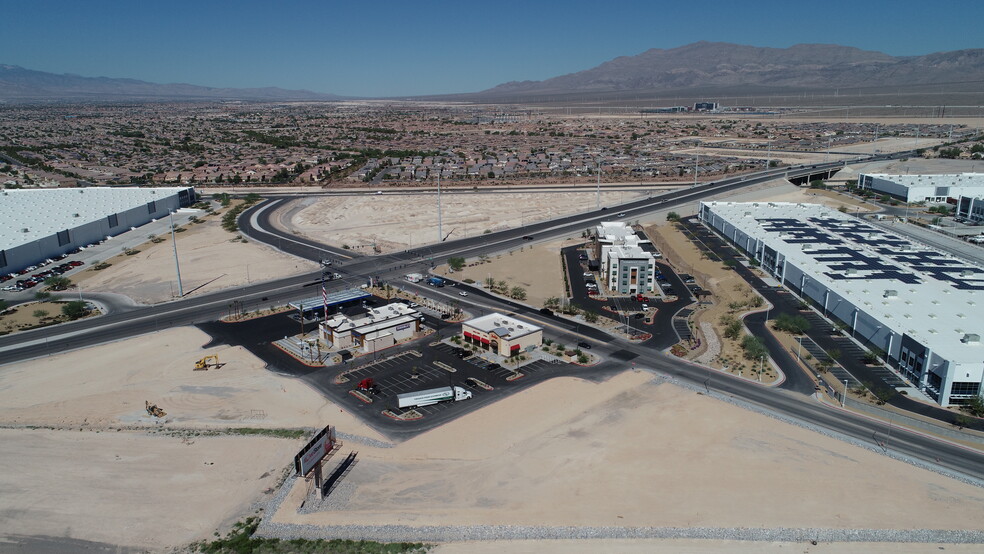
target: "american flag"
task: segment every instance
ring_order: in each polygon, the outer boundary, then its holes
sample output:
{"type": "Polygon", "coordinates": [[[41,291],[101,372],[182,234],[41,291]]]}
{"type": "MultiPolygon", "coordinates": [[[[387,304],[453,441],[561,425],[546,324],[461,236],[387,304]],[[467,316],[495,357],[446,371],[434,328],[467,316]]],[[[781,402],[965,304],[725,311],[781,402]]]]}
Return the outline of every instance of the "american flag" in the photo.
{"type": "Polygon", "coordinates": [[[324,311],[323,312],[324,318],[327,319],[328,301],[328,297],[324,279],[322,276],[322,287],[323,307],[324,311]]]}

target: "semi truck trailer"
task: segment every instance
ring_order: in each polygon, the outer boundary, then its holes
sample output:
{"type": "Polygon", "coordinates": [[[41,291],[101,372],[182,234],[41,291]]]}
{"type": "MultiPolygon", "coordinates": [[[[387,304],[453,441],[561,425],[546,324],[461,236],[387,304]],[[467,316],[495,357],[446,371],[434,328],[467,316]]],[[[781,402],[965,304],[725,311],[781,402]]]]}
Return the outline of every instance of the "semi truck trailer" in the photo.
{"type": "Polygon", "coordinates": [[[472,392],[457,386],[448,386],[415,392],[403,393],[397,395],[397,399],[399,408],[420,407],[431,405],[446,401],[461,401],[472,397],[472,392]]]}

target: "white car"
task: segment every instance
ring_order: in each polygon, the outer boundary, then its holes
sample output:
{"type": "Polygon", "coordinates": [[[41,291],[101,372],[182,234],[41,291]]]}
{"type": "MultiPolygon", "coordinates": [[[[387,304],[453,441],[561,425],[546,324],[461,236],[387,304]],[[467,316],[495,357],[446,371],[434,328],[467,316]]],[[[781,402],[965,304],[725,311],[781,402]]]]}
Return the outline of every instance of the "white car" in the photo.
{"type": "Polygon", "coordinates": [[[464,297],[468,296],[468,293],[466,291],[462,291],[458,293],[460,294],[459,295],[464,297]]]}
{"type": "Polygon", "coordinates": [[[622,212],[618,214],[617,217],[625,217],[626,215],[626,213],[624,212],[622,212]]]}

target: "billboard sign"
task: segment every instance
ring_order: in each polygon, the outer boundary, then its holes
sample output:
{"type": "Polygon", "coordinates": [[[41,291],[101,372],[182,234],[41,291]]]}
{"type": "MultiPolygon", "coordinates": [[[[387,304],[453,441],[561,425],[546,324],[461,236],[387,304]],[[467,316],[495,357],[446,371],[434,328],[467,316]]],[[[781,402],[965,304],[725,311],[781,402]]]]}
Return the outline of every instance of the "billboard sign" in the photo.
{"type": "Polygon", "coordinates": [[[297,473],[301,476],[308,474],[334,447],[335,441],[335,436],[334,431],[329,424],[321,431],[304,447],[299,451],[294,460],[297,473]]]}

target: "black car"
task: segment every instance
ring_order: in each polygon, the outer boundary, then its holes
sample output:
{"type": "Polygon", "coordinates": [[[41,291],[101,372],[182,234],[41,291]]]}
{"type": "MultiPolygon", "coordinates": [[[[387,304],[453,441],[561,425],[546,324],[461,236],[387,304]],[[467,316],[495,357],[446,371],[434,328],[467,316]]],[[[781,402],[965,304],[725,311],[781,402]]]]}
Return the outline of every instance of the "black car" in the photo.
{"type": "Polygon", "coordinates": [[[584,349],[588,349],[589,351],[592,347],[589,343],[582,341],[578,343],[578,347],[584,349]]]}
{"type": "Polygon", "coordinates": [[[534,240],[534,237],[530,235],[526,235],[521,238],[524,240],[530,241],[534,240]]]}
{"type": "Polygon", "coordinates": [[[547,308],[540,308],[539,312],[544,315],[551,316],[553,315],[553,311],[547,308]]]}
{"type": "Polygon", "coordinates": [[[486,370],[491,371],[501,368],[501,364],[494,363],[489,365],[486,368],[486,370]]]}

